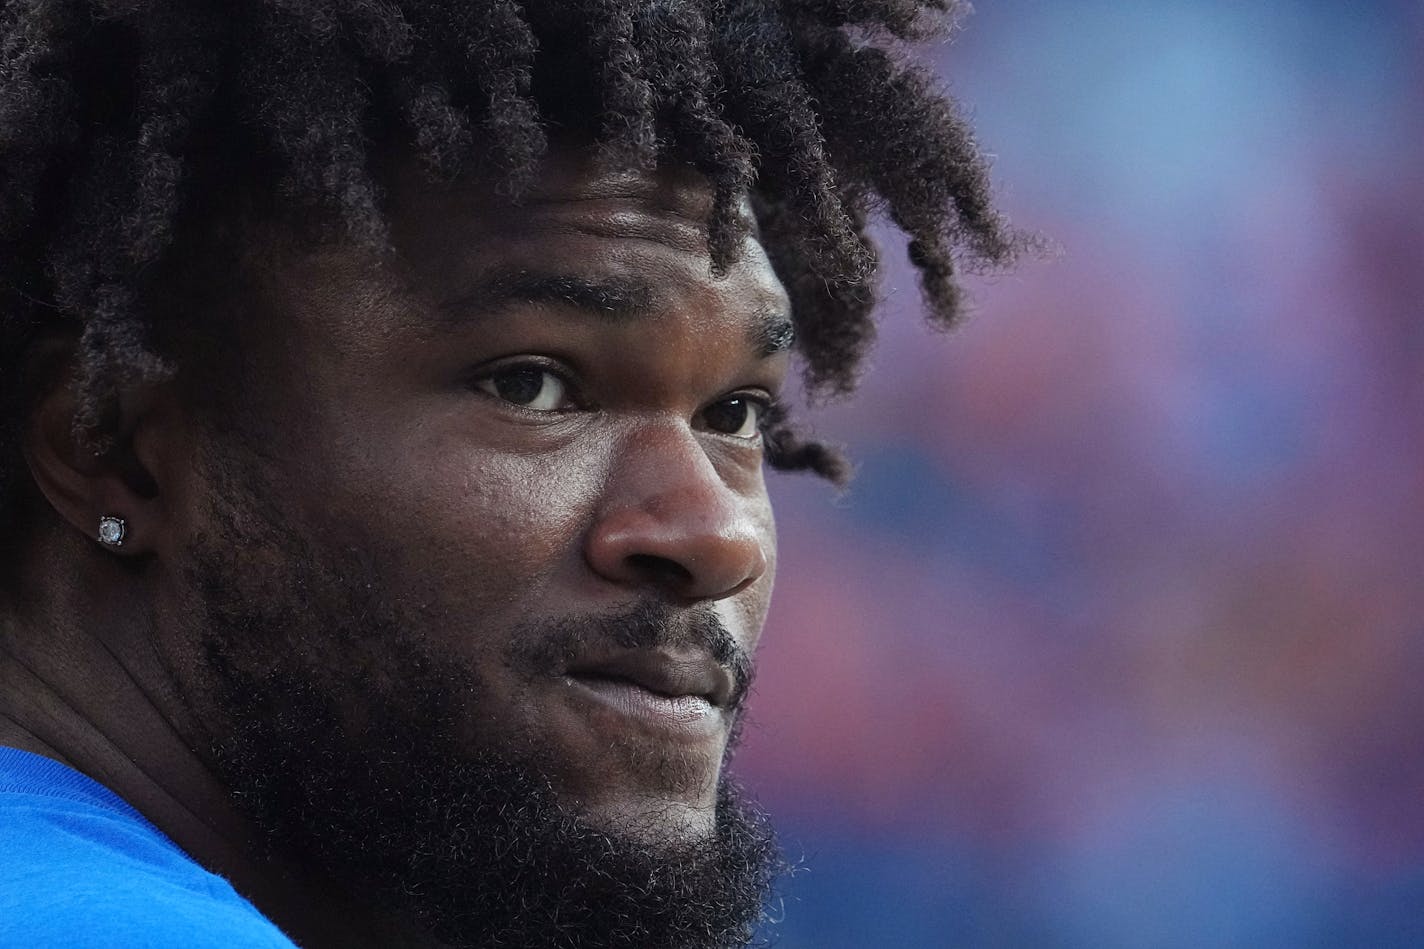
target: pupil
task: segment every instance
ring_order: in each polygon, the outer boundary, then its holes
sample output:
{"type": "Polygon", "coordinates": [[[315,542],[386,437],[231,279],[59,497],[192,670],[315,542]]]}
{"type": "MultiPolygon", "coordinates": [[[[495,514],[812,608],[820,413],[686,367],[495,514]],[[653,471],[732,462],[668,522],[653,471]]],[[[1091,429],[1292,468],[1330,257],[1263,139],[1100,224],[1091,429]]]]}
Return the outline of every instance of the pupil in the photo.
{"type": "Polygon", "coordinates": [[[516,404],[527,404],[535,400],[543,389],[544,371],[535,369],[519,369],[501,373],[493,378],[496,390],[501,398],[516,404]]]}
{"type": "Polygon", "coordinates": [[[730,399],[712,406],[707,413],[708,424],[715,430],[725,433],[734,433],[740,431],[745,424],[748,414],[748,406],[745,399],[730,399]]]}

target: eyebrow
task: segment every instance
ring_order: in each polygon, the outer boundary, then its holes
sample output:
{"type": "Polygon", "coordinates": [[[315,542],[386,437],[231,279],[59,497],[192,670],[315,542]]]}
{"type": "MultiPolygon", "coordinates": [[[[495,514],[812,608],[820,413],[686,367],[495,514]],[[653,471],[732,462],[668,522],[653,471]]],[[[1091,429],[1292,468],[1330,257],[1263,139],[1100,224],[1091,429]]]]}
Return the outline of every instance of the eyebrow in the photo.
{"type": "MultiPolygon", "coordinates": [[[[540,272],[521,269],[498,271],[483,278],[472,287],[440,303],[438,309],[443,321],[461,323],[497,312],[514,304],[551,304],[572,309],[597,318],[616,320],[648,316],[653,310],[656,294],[652,285],[634,278],[619,276],[588,276],[564,273],[540,272]]],[[[794,347],[796,335],[792,318],[779,307],[763,312],[751,330],[751,343],[763,359],[788,351],[794,347]]]]}
{"type": "Polygon", "coordinates": [[[559,304],[583,311],[615,317],[644,315],[652,307],[653,291],[649,284],[622,277],[589,277],[571,274],[534,272],[526,270],[505,270],[486,276],[472,288],[442,303],[439,308],[452,318],[461,319],[472,312],[495,311],[514,303],[559,304]]]}
{"type": "Polygon", "coordinates": [[[790,316],[782,311],[777,311],[768,315],[764,321],[759,324],[753,335],[754,344],[763,357],[769,357],[789,351],[793,348],[796,340],[795,326],[790,316]]]}

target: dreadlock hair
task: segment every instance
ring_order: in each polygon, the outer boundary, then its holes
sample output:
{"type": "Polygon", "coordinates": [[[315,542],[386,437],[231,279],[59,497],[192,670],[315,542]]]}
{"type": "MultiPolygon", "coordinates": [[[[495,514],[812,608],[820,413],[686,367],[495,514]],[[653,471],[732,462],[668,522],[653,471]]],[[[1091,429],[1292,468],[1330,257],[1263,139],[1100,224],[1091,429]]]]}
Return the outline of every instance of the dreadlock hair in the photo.
{"type": "MultiPolygon", "coordinates": [[[[124,389],[174,372],[154,315],[166,265],[186,242],[185,220],[199,220],[242,181],[313,214],[341,238],[381,250],[387,237],[369,141],[413,150],[437,181],[478,169],[516,196],[535,174],[552,132],[575,135],[636,168],[673,159],[708,177],[716,198],[707,224],[713,269],[726,267],[743,233],[736,203],[749,192],[766,251],[791,296],[807,391],[816,397],[849,393],[873,333],[875,251],[866,235],[869,220],[886,218],[905,233],[933,324],[949,327],[962,312],[957,269],[1005,265],[1026,243],[992,209],[984,161],[953,104],[904,48],[952,28],[956,0],[4,0],[0,10],[0,530],[21,505],[20,429],[41,387],[39,343],[58,337],[76,346],[80,434],[101,446],[124,389]]],[[[799,438],[781,415],[766,430],[770,464],[842,478],[846,465],[834,449],[799,438]]]]}

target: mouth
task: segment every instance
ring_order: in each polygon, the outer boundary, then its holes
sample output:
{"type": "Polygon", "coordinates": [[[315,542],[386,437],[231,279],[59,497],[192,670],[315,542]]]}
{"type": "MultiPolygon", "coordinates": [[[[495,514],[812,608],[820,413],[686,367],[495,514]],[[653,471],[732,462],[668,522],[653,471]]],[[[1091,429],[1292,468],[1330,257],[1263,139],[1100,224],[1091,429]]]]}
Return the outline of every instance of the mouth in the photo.
{"type": "Polygon", "coordinates": [[[607,656],[577,660],[563,673],[563,678],[583,697],[627,725],[669,737],[686,740],[706,739],[724,732],[735,691],[732,675],[704,653],[631,650],[607,656]]]}

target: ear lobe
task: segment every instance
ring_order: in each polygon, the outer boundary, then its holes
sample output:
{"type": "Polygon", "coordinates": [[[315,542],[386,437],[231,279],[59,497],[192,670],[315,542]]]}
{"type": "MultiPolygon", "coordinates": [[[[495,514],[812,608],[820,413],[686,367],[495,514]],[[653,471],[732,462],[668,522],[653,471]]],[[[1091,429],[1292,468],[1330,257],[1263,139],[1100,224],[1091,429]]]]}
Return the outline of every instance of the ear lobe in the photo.
{"type": "Polygon", "coordinates": [[[152,552],[161,526],[162,509],[158,482],[134,449],[135,435],[154,405],[151,385],[122,399],[118,430],[102,452],[97,451],[77,434],[75,424],[79,404],[72,358],[60,359],[45,381],[44,393],[33,410],[25,439],[24,455],[37,487],[60,517],[86,537],[99,543],[102,518],[121,518],[126,526],[122,546],[106,545],[106,549],[124,556],[152,552]]]}

